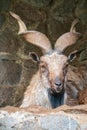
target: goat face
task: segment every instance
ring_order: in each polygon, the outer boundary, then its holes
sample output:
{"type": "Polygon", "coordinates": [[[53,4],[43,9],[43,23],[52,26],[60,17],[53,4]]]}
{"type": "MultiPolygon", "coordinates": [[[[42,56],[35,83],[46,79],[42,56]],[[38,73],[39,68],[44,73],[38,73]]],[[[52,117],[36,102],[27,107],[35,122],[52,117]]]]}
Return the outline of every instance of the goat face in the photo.
{"type": "MultiPolygon", "coordinates": [[[[48,85],[51,91],[51,92],[55,93],[59,93],[63,90],[64,90],[65,79],[67,71],[68,64],[67,57],[68,56],[66,56],[61,53],[59,53],[55,51],[56,52],[52,52],[50,55],[50,53],[46,54],[40,58],[39,62],[39,68],[40,76],[42,80],[42,82],[46,82],[48,85]]],[[[33,57],[32,57],[35,61],[35,59],[39,59],[36,55],[36,54],[33,53],[33,57]],[[35,58],[36,57],[38,58],[35,58]]]]}
{"type": "Polygon", "coordinates": [[[43,77],[48,80],[48,82],[50,86],[51,91],[55,93],[58,93],[62,91],[63,89],[64,91],[64,84],[67,71],[68,61],[67,63],[67,58],[66,56],[62,54],[58,54],[57,52],[53,52],[55,53],[44,55],[46,56],[42,56],[40,60],[40,64],[39,66],[41,77],[43,77]]]}

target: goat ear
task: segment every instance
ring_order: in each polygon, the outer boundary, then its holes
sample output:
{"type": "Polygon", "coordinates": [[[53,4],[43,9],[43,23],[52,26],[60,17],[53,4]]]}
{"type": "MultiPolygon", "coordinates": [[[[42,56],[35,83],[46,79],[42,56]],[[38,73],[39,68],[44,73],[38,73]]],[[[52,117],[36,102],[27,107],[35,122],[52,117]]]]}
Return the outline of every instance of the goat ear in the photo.
{"type": "Polygon", "coordinates": [[[33,61],[39,63],[40,59],[36,53],[34,52],[29,52],[29,55],[33,61]]]}
{"type": "Polygon", "coordinates": [[[68,57],[68,61],[71,62],[77,57],[77,54],[79,54],[79,51],[75,50],[74,52],[70,53],[68,57]]]}

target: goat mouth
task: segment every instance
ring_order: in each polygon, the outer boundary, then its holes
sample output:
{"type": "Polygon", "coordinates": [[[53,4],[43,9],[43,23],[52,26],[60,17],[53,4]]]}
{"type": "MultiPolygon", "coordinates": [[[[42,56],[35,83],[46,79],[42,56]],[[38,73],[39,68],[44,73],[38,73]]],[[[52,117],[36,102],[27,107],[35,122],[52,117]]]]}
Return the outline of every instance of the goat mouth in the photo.
{"type": "Polygon", "coordinates": [[[51,92],[52,93],[61,93],[63,89],[63,86],[62,86],[59,88],[58,88],[54,85],[53,87],[52,85],[51,92]]]}
{"type": "Polygon", "coordinates": [[[64,89],[64,84],[63,82],[61,86],[56,85],[54,82],[50,82],[50,89],[51,93],[55,93],[53,94],[57,93],[55,94],[61,93],[64,89]]]}

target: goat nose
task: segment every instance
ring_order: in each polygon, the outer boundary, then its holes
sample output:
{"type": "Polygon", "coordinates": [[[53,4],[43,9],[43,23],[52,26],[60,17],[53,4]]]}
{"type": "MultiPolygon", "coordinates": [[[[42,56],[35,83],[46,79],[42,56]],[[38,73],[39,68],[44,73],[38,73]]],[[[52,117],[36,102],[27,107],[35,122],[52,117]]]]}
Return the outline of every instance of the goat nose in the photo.
{"type": "Polygon", "coordinates": [[[63,84],[60,82],[56,82],[55,85],[59,87],[63,84]]]}
{"type": "Polygon", "coordinates": [[[58,87],[62,86],[62,82],[59,78],[58,76],[57,76],[54,81],[55,85],[58,87]]]}

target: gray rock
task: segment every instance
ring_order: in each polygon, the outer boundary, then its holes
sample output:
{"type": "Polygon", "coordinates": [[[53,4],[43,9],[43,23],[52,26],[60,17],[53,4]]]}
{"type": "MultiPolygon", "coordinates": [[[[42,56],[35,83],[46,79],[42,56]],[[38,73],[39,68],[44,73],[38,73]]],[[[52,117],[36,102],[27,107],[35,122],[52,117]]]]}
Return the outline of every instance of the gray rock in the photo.
{"type": "MultiPolygon", "coordinates": [[[[26,1],[30,4],[37,7],[41,7],[46,6],[50,4],[51,0],[25,0],[26,1]]],[[[24,0],[23,0],[23,1],[24,1],[24,0]]]]}
{"type": "Polygon", "coordinates": [[[84,25],[86,25],[87,20],[87,16],[84,14],[87,14],[87,1],[85,0],[81,1],[83,0],[79,0],[79,1],[76,8],[75,13],[77,17],[81,19],[84,25]]]}
{"type": "Polygon", "coordinates": [[[4,15],[1,13],[0,14],[0,29],[4,23],[6,19],[4,15]]]}
{"type": "Polygon", "coordinates": [[[17,52],[20,47],[21,49],[21,46],[19,38],[16,37],[15,32],[13,35],[13,33],[10,29],[11,25],[8,30],[8,28],[7,28],[3,31],[1,31],[0,38],[0,52],[9,52],[14,54],[15,56],[15,52],[17,52]]]}
{"type": "Polygon", "coordinates": [[[19,83],[21,75],[21,66],[17,64],[13,61],[7,61],[3,60],[1,61],[0,62],[0,84],[3,85],[13,85],[19,83]]]}
{"type": "Polygon", "coordinates": [[[63,106],[59,108],[52,110],[47,110],[41,107],[37,106],[38,107],[32,106],[31,108],[23,109],[16,108],[10,107],[4,108],[0,110],[0,130],[33,130],[86,130],[87,128],[87,114],[84,113],[87,113],[87,105],[83,106],[81,106],[73,107],[71,108],[67,106],[63,106]]]}

